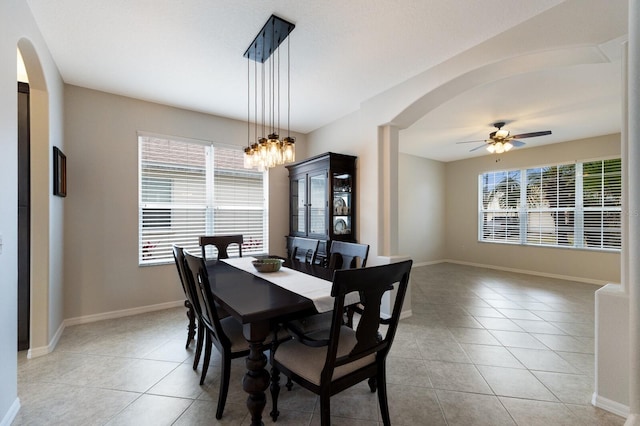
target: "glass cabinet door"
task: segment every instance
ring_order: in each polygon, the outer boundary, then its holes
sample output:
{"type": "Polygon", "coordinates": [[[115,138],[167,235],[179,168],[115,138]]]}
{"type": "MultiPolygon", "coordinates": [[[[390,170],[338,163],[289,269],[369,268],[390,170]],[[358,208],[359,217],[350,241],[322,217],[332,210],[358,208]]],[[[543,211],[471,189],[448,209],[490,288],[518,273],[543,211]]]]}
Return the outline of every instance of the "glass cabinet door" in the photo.
{"type": "Polygon", "coordinates": [[[306,177],[301,177],[301,178],[293,180],[291,186],[291,209],[292,219],[291,217],[292,230],[294,233],[298,233],[304,235],[306,231],[306,223],[305,216],[307,200],[306,199],[306,177]]]}
{"type": "Polygon", "coordinates": [[[332,177],[333,207],[333,233],[336,235],[350,235],[352,231],[352,213],[353,209],[352,186],[352,178],[351,174],[345,173],[333,173],[332,177]]]}
{"type": "Polygon", "coordinates": [[[310,212],[309,216],[310,220],[309,227],[309,234],[315,234],[324,235],[327,231],[327,216],[326,212],[327,202],[327,178],[326,171],[323,171],[318,174],[311,174],[309,177],[309,204],[310,212]]]}
{"type": "Polygon", "coordinates": [[[356,165],[357,157],[343,154],[329,152],[286,166],[289,172],[290,209],[289,214],[289,234],[287,238],[287,248],[290,248],[291,237],[303,237],[320,240],[318,255],[322,262],[327,260],[327,252],[332,240],[355,242],[358,212],[356,188],[357,184],[356,165]]]}

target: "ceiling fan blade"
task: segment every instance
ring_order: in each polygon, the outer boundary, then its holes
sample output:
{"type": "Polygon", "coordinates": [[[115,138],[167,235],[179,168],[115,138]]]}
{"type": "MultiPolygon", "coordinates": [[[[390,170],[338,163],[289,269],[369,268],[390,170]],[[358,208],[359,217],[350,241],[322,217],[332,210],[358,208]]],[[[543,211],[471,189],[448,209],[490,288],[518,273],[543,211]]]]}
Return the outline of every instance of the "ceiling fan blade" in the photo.
{"type": "Polygon", "coordinates": [[[543,136],[552,134],[553,133],[549,130],[545,131],[543,131],[527,133],[516,135],[513,136],[514,139],[519,139],[526,138],[543,136]]]}
{"type": "Polygon", "coordinates": [[[473,152],[482,148],[486,147],[486,144],[481,144],[483,145],[479,145],[479,146],[474,148],[469,151],[469,152],[473,152]]]}
{"type": "Polygon", "coordinates": [[[483,139],[481,140],[464,141],[462,142],[456,142],[456,144],[474,143],[486,142],[487,141],[483,139]]]}
{"type": "Polygon", "coordinates": [[[514,147],[520,147],[525,145],[525,142],[524,142],[517,140],[514,139],[509,141],[514,147]]]}

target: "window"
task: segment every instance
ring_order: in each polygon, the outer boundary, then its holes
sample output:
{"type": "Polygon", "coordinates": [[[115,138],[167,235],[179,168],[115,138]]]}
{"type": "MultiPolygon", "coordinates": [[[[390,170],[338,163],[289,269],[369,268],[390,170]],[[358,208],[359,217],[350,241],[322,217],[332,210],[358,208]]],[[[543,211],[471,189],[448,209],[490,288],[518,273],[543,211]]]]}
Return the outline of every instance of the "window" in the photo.
{"type": "Polygon", "coordinates": [[[594,249],[621,249],[621,159],[610,159],[587,162],[580,162],[533,168],[522,170],[488,172],[479,176],[479,241],[594,249]]]}
{"type": "MultiPolygon", "coordinates": [[[[150,205],[154,204],[158,205],[162,204],[166,205],[171,203],[171,179],[165,177],[149,176],[142,176],[142,187],[147,189],[142,195],[142,200],[146,205],[150,205]]],[[[171,210],[167,208],[157,208],[145,207],[142,211],[142,228],[155,227],[162,227],[166,228],[170,227],[171,210]]]]}
{"type": "Polygon", "coordinates": [[[238,148],[202,142],[140,134],[138,138],[139,150],[139,264],[143,265],[173,262],[172,244],[179,244],[189,250],[199,251],[198,239],[200,235],[225,234],[244,234],[243,254],[266,253],[268,245],[266,195],[266,173],[243,168],[243,151],[238,148]]]}

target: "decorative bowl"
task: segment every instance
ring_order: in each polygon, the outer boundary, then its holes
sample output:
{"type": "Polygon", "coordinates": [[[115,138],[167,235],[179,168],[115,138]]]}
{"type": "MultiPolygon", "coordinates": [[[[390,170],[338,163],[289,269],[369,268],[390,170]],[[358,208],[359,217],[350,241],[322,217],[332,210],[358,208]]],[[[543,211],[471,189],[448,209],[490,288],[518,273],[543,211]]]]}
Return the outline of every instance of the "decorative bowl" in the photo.
{"type": "Polygon", "coordinates": [[[255,267],[258,272],[274,272],[279,271],[284,260],[276,258],[267,258],[263,259],[259,259],[252,261],[253,266],[255,267]]]}

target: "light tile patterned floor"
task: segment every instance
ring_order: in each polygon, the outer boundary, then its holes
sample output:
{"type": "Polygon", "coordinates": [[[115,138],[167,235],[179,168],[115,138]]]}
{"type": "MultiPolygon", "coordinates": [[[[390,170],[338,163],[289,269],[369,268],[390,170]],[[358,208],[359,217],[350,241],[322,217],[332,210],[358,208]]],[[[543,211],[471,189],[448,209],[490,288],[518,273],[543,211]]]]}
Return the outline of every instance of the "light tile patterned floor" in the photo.
{"type": "MultiPolygon", "coordinates": [[[[414,268],[412,272],[412,317],[402,320],[388,362],[388,390],[392,424],[397,425],[623,425],[624,419],[590,406],[594,377],[594,294],[597,286],[452,264],[439,264],[414,268]]],[[[232,381],[223,419],[216,422],[215,413],[219,380],[219,358],[213,357],[205,385],[198,386],[200,369],[192,371],[193,346],[185,351],[186,319],[182,308],[66,328],[55,352],[29,361],[23,352],[19,354],[18,391],[22,407],[13,425],[249,425],[250,421],[245,405],[246,394],[240,389],[245,361],[236,359],[232,365],[232,381]]],[[[365,383],[332,398],[332,425],[379,425],[378,400],[365,383]]],[[[319,425],[319,398],[296,385],[291,392],[281,392],[279,425],[319,425]]],[[[271,419],[265,415],[265,424],[272,424],[271,419]]],[[[271,409],[268,397],[266,413],[271,409]]]]}

